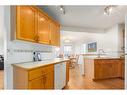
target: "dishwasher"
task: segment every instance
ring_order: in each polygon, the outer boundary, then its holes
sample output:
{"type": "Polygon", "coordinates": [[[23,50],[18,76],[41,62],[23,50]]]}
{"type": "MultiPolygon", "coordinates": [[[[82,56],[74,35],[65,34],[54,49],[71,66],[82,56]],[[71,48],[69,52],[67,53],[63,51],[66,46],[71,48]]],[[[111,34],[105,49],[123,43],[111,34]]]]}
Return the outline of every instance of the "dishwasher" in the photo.
{"type": "Polygon", "coordinates": [[[62,89],[66,84],[66,63],[62,62],[63,63],[56,64],[54,67],[54,71],[55,69],[54,73],[55,77],[54,78],[54,88],[57,89],[62,89]]]}

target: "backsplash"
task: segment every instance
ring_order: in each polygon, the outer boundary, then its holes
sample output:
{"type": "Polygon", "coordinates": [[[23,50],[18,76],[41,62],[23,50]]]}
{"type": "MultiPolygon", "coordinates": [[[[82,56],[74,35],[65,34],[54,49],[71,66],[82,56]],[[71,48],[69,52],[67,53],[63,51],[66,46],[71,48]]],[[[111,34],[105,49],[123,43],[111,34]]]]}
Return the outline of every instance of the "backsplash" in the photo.
{"type": "Polygon", "coordinates": [[[35,51],[39,51],[41,54],[42,60],[51,59],[55,57],[53,51],[54,53],[53,48],[54,48],[53,46],[38,44],[29,42],[16,40],[12,41],[11,40],[8,42],[7,51],[7,61],[6,66],[7,72],[6,70],[7,74],[7,84],[6,86],[5,84],[6,88],[11,89],[13,88],[13,69],[11,65],[11,64],[16,63],[26,62],[33,61],[33,52],[35,51]]]}
{"type": "Polygon", "coordinates": [[[42,57],[42,60],[50,59],[54,58],[53,49],[53,47],[48,45],[44,45],[28,42],[16,40],[15,41],[11,41],[9,46],[7,50],[8,62],[8,63],[12,64],[13,63],[17,63],[24,62],[33,61],[33,52],[36,51],[40,52],[42,57]]]}

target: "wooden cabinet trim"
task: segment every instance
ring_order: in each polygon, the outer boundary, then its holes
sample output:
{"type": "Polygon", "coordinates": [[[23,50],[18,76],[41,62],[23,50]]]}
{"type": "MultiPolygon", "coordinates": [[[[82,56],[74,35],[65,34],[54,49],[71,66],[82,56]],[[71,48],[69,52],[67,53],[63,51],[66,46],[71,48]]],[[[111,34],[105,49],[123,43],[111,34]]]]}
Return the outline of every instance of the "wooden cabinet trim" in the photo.
{"type": "Polygon", "coordinates": [[[117,60],[108,59],[110,60],[102,60],[104,59],[100,60],[101,59],[97,60],[93,60],[95,61],[94,64],[94,79],[103,79],[110,78],[121,77],[121,68],[122,60],[117,59],[119,60],[115,59],[117,60]]]}
{"type": "MultiPolygon", "coordinates": [[[[38,11],[33,8],[34,7],[28,6],[17,6],[16,9],[16,27],[17,25],[16,30],[16,37],[17,39],[26,41],[26,40],[31,42],[35,42],[34,38],[30,39],[28,38],[24,38],[20,36],[21,30],[20,24],[21,26],[20,21],[21,23],[20,17],[21,19],[20,15],[21,7],[24,7],[29,8],[35,12],[34,16],[36,17],[37,15],[36,11],[38,11]]],[[[38,19],[34,18],[34,22],[32,23],[36,23],[34,25],[34,31],[33,29],[34,32],[34,36],[36,34],[37,24],[37,20],[38,19]]]]}
{"type": "MultiPolygon", "coordinates": [[[[46,14],[43,10],[40,9],[35,6],[27,6],[23,5],[25,6],[16,6],[16,27],[17,25],[16,30],[16,39],[20,40],[33,42],[36,43],[51,45],[56,46],[60,46],[60,30],[59,32],[60,28],[60,24],[52,18],[46,14]],[[34,22],[30,24],[32,25],[33,23],[34,25],[34,27],[31,27],[35,30],[30,31],[28,31],[33,33],[34,34],[30,37],[30,35],[28,34],[23,34],[21,35],[21,33],[24,33],[20,30],[22,29],[21,24],[20,25],[21,21],[20,12],[21,7],[31,8],[29,9],[33,10],[33,14],[35,14],[33,19],[34,19],[34,22]],[[44,34],[44,36],[42,35],[41,37],[38,33],[39,31],[38,27],[39,29],[38,25],[39,26],[38,16],[39,14],[43,15],[47,20],[50,20],[46,23],[49,23],[49,32],[47,35],[47,38],[44,34]],[[51,23],[53,23],[56,28],[56,29],[52,31],[51,28],[50,22],[51,23]],[[52,36],[52,32],[54,32],[55,30],[55,35],[57,36],[53,39],[51,38],[52,36]],[[29,35],[29,37],[23,37],[25,36],[27,35],[29,35]],[[51,41],[54,40],[54,42],[51,41]],[[48,36],[49,33],[49,37],[48,36]],[[23,36],[22,35],[23,35],[25,35],[23,36]]],[[[24,28],[23,29],[25,29],[25,32],[27,29],[31,30],[31,28],[24,28]]],[[[25,22],[24,23],[25,25],[25,22]]],[[[47,28],[48,30],[48,27],[47,28]]]]}
{"type": "Polygon", "coordinates": [[[28,74],[29,77],[29,80],[31,80],[41,76],[45,75],[50,72],[54,71],[54,65],[48,65],[50,66],[41,67],[28,71],[29,76],[28,74]]]}
{"type": "Polygon", "coordinates": [[[47,19],[49,19],[53,22],[57,24],[59,27],[60,25],[55,19],[51,17],[45,12],[41,9],[35,6],[33,7],[35,8],[40,12],[47,17],[49,18],[47,19]]]}

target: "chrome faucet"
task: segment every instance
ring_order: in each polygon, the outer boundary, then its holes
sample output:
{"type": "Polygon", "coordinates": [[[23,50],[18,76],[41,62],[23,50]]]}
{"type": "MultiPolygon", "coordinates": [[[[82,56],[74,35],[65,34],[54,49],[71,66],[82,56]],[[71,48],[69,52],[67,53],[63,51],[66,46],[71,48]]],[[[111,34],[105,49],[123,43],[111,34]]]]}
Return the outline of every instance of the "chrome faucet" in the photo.
{"type": "Polygon", "coordinates": [[[38,52],[33,52],[33,61],[41,61],[41,54],[38,52]]]}
{"type": "Polygon", "coordinates": [[[99,49],[98,52],[98,58],[99,58],[102,56],[100,55],[105,53],[103,49],[99,49]]]}

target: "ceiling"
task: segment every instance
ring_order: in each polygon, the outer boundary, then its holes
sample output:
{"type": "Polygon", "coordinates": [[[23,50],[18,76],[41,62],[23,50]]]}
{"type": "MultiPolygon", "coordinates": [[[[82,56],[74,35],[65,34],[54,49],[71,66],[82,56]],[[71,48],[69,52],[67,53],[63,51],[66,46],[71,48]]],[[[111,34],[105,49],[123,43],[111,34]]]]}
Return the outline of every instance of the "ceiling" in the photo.
{"type": "Polygon", "coordinates": [[[75,6],[77,5],[70,6],[68,5],[64,6],[65,10],[65,15],[61,14],[58,6],[53,6],[49,5],[51,6],[37,6],[41,8],[56,20],[60,22],[60,24],[64,27],[70,27],[83,29],[87,28],[88,29],[107,29],[119,23],[124,23],[125,14],[126,16],[127,14],[127,6],[118,6],[114,7],[114,8],[111,15],[110,16],[104,15],[104,8],[107,6],[91,6],[87,5],[81,6],[75,6]]]}
{"type": "Polygon", "coordinates": [[[78,41],[78,43],[82,41],[84,42],[90,40],[91,40],[98,37],[99,38],[104,34],[100,33],[93,33],[83,32],[79,32],[65,31],[61,31],[61,39],[62,43],[66,43],[65,44],[68,42],[65,42],[65,40],[69,40],[70,42],[69,43],[77,43],[78,41]]]}

